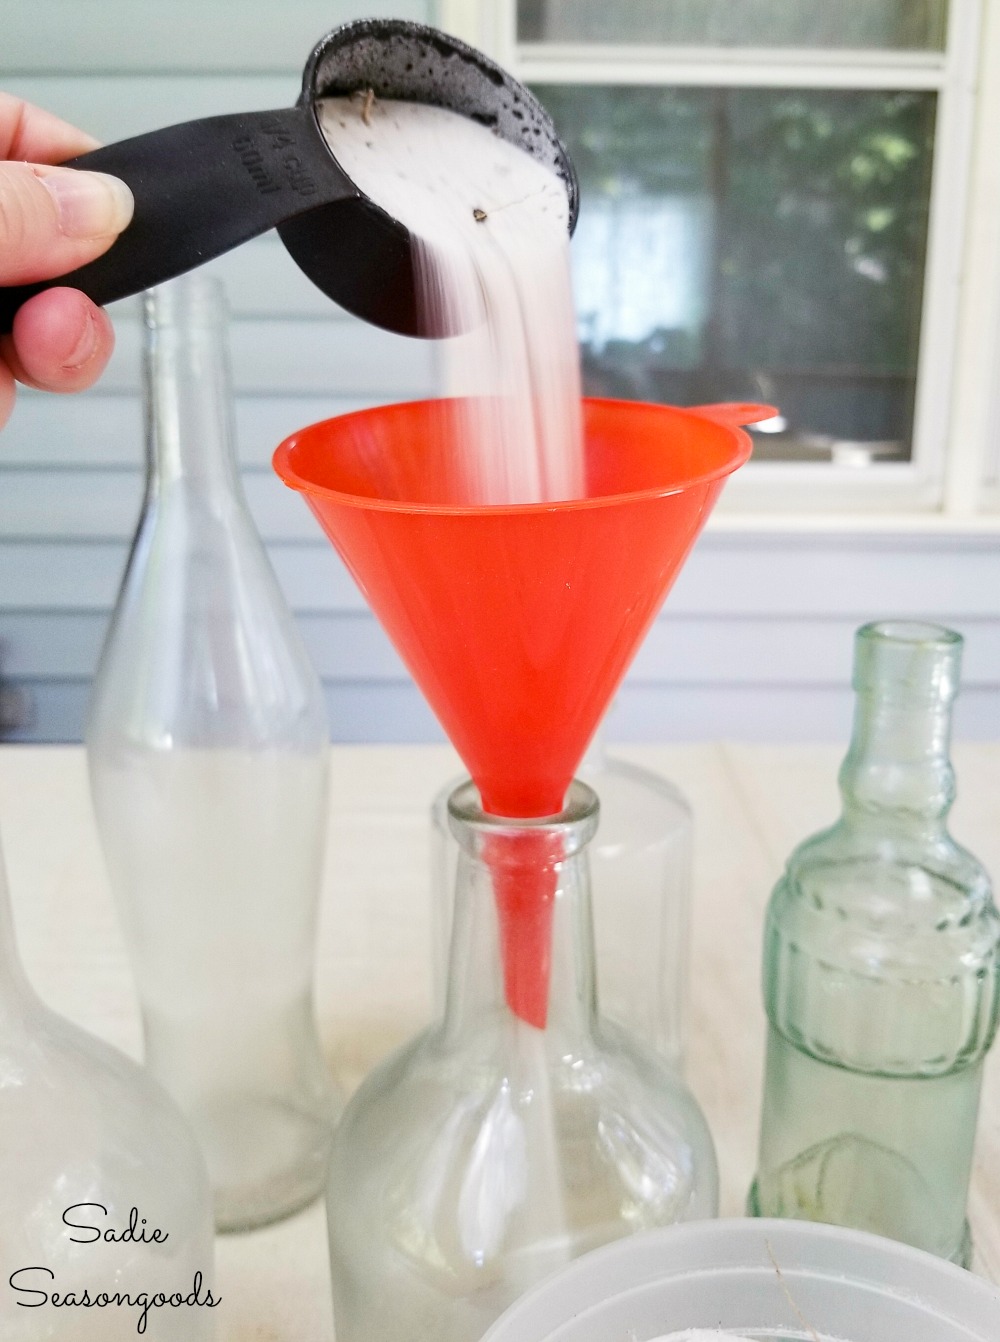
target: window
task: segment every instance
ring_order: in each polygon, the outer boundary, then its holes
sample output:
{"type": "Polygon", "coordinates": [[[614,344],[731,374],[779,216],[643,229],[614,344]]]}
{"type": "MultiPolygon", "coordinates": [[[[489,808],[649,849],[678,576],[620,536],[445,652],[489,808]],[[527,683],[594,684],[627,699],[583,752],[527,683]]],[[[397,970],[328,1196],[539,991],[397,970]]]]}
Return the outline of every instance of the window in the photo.
{"type": "Polygon", "coordinates": [[[755,434],[754,463],[729,490],[729,501],[745,507],[921,512],[988,507],[998,472],[987,411],[975,444],[957,436],[983,386],[956,387],[958,343],[1000,321],[1000,283],[968,313],[959,284],[977,179],[972,174],[976,76],[992,42],[996,83],[1000,37],[984,35],[978,0],[580,0],[451,0],[442,18],[455,22],[464,10],[472,41],[496,33],[499,57],[535,89],[554,117],[582,178],[582,209],[573,251],[585,382],[591,393],[684,403],[724,400],[770,400],[782,413],[755,434]],[[952,467],[977,486],[952,487],[952,467]]]}
{"type": "Polygon", "coordinates": [[[782,409],[777,432],[757,435],[757,457],[807,461],[867,452],[872,460],[910,460],[927,236],[936,98],[932,92],[807,89],[623,87],[552,84],[535,86],[565,137],[581,180],[583,206],[574,251],[584,369],[589,392],[686,404],[725,401],[772,401],[782,409]]]}
{"type": "Polygon", "coordinates": [[[603,0],[517,0],[517,37],[520,42],[554,41],[558,42],[649,43],[727,47],[733,46],[918,50],[943,50],[946,40],[948,0],[657,0],[623,0],[615,5],[603,0]]]}

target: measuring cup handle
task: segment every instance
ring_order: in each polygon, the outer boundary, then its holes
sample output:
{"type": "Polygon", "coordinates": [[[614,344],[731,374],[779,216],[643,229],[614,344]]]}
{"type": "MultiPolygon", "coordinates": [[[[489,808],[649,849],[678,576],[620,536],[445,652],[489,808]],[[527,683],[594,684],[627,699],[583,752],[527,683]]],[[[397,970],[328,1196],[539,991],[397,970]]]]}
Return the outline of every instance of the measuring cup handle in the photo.
{"type": "Polygon", "coordinates": [[[275,111],[232,114],[183,123],[106,146],[69,161],[65,166],[111,173],[127,182],[135,198],[134,219],[106,253],[94,261],[63,276],[24,286],[0,287],[0,332],[9,332],[17,309],[31,296],[49,287],[64,286],[79,288],[100,306],[139,292],[178,275],[303,212],[358,193],[334,160],[318,129],[311,106],[298,106],[275,111]]]}

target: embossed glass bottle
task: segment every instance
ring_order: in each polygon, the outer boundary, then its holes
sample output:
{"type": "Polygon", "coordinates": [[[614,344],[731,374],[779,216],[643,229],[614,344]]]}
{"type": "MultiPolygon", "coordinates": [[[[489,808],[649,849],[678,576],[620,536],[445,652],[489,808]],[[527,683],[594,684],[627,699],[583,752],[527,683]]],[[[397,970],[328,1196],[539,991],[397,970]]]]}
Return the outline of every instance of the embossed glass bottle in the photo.
{"type": "Polygon", "coordinates": [[[950,630],[911,621],[868,625],[857,633],[854,680],[857,697],[853,738],[839,776],[844,813],[834,826],[795,849],[767,910],[763,988],[770,1025],[757,1177],[749,1199],[752,1213],[826,1221],[871,1230],[966,1264],[971,1256],[966,1210],[983,1060],[997,1027],[1000,972],[1000,922],[984,868],[951,838],[945,825],[955,786],[948,752],[952,703],[958,688],[962,639],[950,630]]]}
{"type": "Polygon", "coordinates": [[[211,1197],[203,1159],[193,1136],[173,1102],[148,1073],[130,1059],[46,1008],[30,988],[17,955],[2,861],[0,857],[0,1334],[6,1342],[129,1342],[136,1337],[142,1308],[126,1305],[89,1308],[54,1306],[49,1297],[112,1294],[182,1296],[188,1303],[152,1307],[144,1333],[156,1342],[212,1342],[217,1311],[206,1303],[214,1287],[211,1197]],[[136,1208],[136,1227],[161,1230],[163,1237],[154,1243],[103,1239],[108,1229],[121,1236],[136,1208]]]}
{"type": "Polygon", "coordinates": [[[598,1013],[585,847],[597,826],[597,799],[590,788],[576,781],[561,815],[527,822],[486,815],[472,783],[459,786],[449,802],[449,820],[461,847],[446,1003],[442,1019],[372,1072],[352,1099],[335,1136],[327,1193],[336,1332],[341,1342],[475,1342],[516,1297],[554,1268],[598,1245],[641,1229],[714,1215],[717,1205],[717,1175],[711,1138],[697,1104],[672,1067],[598,1013]],[[550,978],[544,1029],[519,1018],[507,1004],[496,891],[517,901],[545,870],[554,886],[550,978]]]}
{"type": "Polygon", "coordinates": [[[328,733],[321,689],[248,510],[233,450],[222,285],[197,273],[157,289],[146,299],[147,343],[148,479],[143,512],[94,683],[86,735],[92,796],[107,865],[126,933],[142,1007],[147,1064],[189,1116],[208,1159],[219,1229],[245,1229],[291,1213],[320,1193],[337,1105],[315,1032],[312,995],[316,919],[326,828],[328,733]]]}
{"type": "MultiPolygon", "coordinates": [[[[600,801],[600,827],[587,849],[591,882],[598,991],[602,1014],[633,1032],[675,1066],[682,1064],[685,1045],[690,927],[692,816],[688,802],[671,782],[654,772],[609,754],[599,733],[580,765],[579,778],[594,789],[600,801]]],[[[431,875],[434,999],[444,1005],[459,846],[448,823],[448,801],[458,779],[441,789],[432,806],[432,864],[431,875]]]]}

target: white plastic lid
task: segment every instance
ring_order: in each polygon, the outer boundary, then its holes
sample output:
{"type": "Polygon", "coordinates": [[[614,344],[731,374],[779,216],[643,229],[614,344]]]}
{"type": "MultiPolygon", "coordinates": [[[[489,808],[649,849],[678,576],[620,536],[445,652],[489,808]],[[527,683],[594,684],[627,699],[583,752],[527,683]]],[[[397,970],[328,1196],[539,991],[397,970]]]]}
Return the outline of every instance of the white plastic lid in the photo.
{"type": "Polygon", "coordinates": [[[904,1245],[865,1233],[805,1222],[769,1220],[724,1220],[686,1224],[627,1238],[578,1259],[516,1303],[492,1328],[482,1342],[648,1342],[689,1329],[721,1330],[759,1342],[781,1339],[811,1342],[814,1335],[843,1342],[996,1342],[1000,1335],[1000,1292],[997,1287],[951,1264],[904,1245]]]}

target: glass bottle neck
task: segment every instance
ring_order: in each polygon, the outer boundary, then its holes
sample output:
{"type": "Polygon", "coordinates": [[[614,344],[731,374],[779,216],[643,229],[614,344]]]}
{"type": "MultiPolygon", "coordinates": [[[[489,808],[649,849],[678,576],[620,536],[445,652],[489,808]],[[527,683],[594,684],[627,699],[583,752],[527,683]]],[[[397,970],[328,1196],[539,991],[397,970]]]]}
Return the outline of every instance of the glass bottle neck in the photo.
{"type": "Polygon", "coordinates": [[[949,756],[951,701],[946,699],[911,702],[883,697],[876,693],[859,693],[856,703],[854,728],[850,747],[840,772],[839,781],[847,818],[858,824],[873,816],[882,826],[896,818],[907,825],[919,820],[932,828],[942,826],[955,796],[955,779],[949,756]]]}
{"type": "Polygon", "coordinates": [[[231,390],[225,338],[225,310],[218,284],[192,275],[147,294],[145,309],[147,332],[144,370],[146,382],[148,478],[153,488],[166,489],[181,481],[196,489],[242,492],[235,456],[231,390]]]}
{"type": "Polygon", "coordinates": [[[597,1010],[596,981],[588,867],[584,847],[596,826],[597,801],[590,789],[575,781],[565,817],[582,805],[583,813],[568,821],[556,816],[551,823],[494,821],[481,812],[483,827],[456,820],[455,797],[476,795],[472,783],[457,788],[449,805],[450,823],[460,843],[444,1027],[452,1041],[506,1019],[523,1019],[526,1028],[550,1031],[564,1039],[589,1033],[597,1010]]]}
{"type": "Polygon", "coordinates": [[[880,837],[901,830],[940,834],[954,797],[955,785],[949,755],[951,707],[958,689],[962,644],[961,636],[940,626],[917,621],[886,621],[864,626],[856,632],[853,682],[857,697],[852,741],[838,777],[845,807],[844,821],[853,828],[874,824],[880,837]]]}

